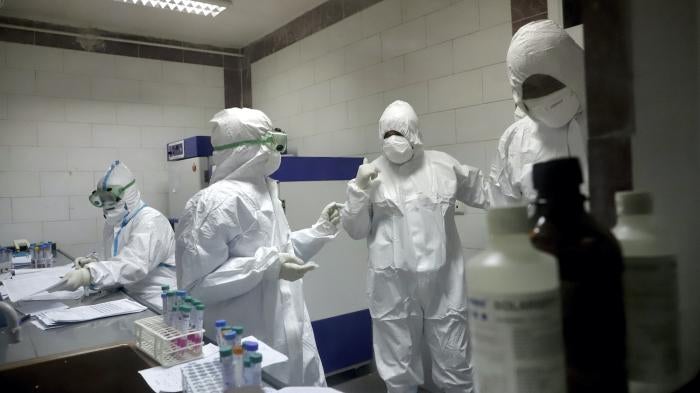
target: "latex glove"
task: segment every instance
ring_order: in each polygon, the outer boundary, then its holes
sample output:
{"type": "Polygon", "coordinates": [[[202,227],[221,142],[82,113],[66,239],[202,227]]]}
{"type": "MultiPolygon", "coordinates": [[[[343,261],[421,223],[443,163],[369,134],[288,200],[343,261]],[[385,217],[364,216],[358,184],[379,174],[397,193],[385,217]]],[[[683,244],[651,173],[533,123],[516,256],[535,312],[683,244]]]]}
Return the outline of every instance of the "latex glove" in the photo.
{"type": "Polygon", "coordinates": [[[345,205],[340,203],[332,202],[327,205],[323,209],[319,218],[315,225],[329,228],[331,232],[337,232],[337,226],[340,222],[340,211],[345,205]]]}
{"type": "Polygon", "coordinates": [[[366,190],[377,183],[377,178],[380,172],[374,165],[368,162],[367,158],[364,158],[363,163],[358,169],[355,180],[358,187],[363,190],[366,190]]]}
{"type": "Polygon", "coordinates": [[[47,292],[64,291],[74,291],[82,287],[90,285],[91,281],[91,276],[89,270],[86,268],[79,268],[68,272],[64,275],[62,281],[50,288],[47,292]]]}
{"type": "Polygon", "coordinates": [[[279,275],[280,279],[292,282],[301,279],[308,272],[317,268],[317,264],[313,262],[305,262],[293,255],[285,253],[280,253],[279,256],[281,264],[279,275]]]}
{"type": "Polygon", "coordinates": [[[88,264],[90,263],[99,261],[96,256],[91,255],[90,256],[80,257],[76,258],[74,261],[74,265],[76,269],[84,267],[88,264]]]}

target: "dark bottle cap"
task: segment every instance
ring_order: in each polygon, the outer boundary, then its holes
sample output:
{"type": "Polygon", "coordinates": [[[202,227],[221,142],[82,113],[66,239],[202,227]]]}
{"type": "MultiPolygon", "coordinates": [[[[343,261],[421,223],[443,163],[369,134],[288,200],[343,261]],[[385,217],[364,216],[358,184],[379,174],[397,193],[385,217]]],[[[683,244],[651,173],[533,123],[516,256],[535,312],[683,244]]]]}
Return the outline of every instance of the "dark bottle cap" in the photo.
{"type": "Polygon", "coordinates": [[[534,164],[533,169],[533,184],[535,189],[539,192],[549,193],[564,190],[571,190],[572,188],[579,191],[579,186],[583,181],[582,173],[578,158],[562,158],[534,164]]]}

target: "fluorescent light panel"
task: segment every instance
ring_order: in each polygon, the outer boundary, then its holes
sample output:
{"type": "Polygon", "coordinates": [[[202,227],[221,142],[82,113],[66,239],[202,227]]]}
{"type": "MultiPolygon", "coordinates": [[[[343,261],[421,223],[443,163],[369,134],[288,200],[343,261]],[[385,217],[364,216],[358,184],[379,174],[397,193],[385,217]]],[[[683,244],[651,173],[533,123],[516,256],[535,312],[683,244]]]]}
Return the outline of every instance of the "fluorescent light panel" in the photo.
{"type": "Polygon", "coordinates": [[[124,3],[146,6],[168,10],[199,15],[215,17],[227,8],[226,6],[210,2],[190,0],[115,0],[113,1],[124,3]]]}

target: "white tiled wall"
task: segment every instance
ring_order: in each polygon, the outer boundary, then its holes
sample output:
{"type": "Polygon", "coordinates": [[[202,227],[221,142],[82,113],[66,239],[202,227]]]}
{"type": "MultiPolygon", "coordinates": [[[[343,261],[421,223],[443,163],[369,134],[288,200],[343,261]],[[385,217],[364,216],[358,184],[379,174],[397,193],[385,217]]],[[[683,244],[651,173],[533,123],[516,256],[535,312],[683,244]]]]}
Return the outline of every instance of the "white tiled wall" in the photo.
{"type": "MultiPolygon", "coordinates": [[[[376,157],[380,146],[376,123],[384,108],[396,98],[410,102],[419,115],[426,145],[430,148],[448,152],[464,163],[486,170],[501,134],[512,121],[514,108],[505,70],[505,56],[511,37],[510,0],[386,0],[252,64],[253,106],[267,113],[275,123],[289,133],[291,149],[302,155],[330,156],[349,155],[376,157]]],[[[469,208],[467,215],[457,219],[466,255],[472,255],[483,246],[486,239],[485,218],[482,211],[469,208]]]]}
{"type": "Polygon", "coordinates": [[[0,42],[0,244],[7,245],[13,239],[26,238],[32,241],[53,240],[72,250],[90,249],[101,238],[103,221],[100,210],[89,205],[88,196],[112,160],[121,159],[134,172],[144,200],[151,206],[167,214],[167,174],[165,156],[165,143],[187,136],[209,133],[208,119],[224,106],[223,72],[222,68],[141,59],[0,42]]]}

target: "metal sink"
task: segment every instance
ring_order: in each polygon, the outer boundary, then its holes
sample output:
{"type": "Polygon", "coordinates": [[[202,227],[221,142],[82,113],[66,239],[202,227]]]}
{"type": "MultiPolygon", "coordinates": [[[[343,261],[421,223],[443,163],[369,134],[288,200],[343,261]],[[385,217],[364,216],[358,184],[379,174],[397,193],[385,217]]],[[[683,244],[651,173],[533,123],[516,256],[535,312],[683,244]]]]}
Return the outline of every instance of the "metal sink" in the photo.
{"type": "Polygon", "coordinates": [[[137,371],[158,365],[131,344],[121,344],[108,347],[68,354],[47,357],[6,365],[0,368],[0,379],[3,392],[23,393],[28,392],[36,393],[40,392],[63,393],[84,392],[145,393],[152,392],[137,371]]]}

